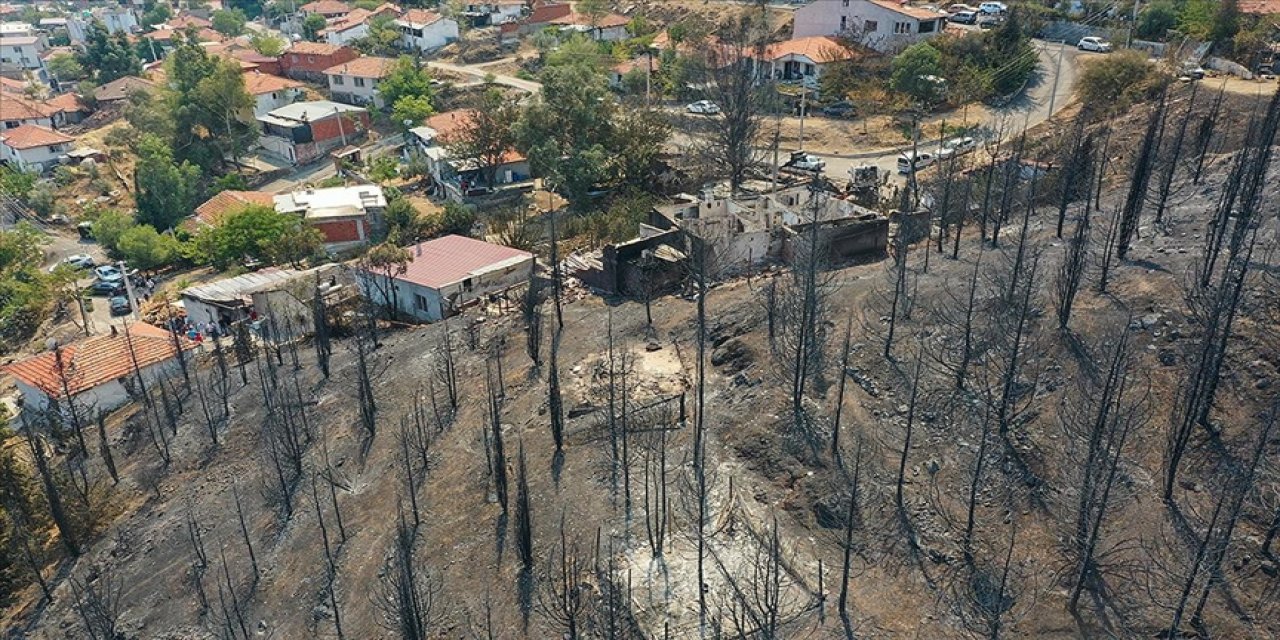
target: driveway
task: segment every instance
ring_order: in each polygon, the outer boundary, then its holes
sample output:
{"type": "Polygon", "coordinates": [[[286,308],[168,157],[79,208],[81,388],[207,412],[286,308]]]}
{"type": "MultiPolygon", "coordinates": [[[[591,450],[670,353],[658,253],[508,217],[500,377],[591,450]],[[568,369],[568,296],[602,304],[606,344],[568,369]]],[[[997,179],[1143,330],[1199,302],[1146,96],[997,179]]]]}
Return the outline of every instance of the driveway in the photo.
{"type": "Polygon", "coordinates": [[[495,83],[515,88],[531,93],[538,93],[541,89],[541,84],[535,81],[522,79],[510,75],[494,73],[485,67],[498,61],[473,65],[461,65],[440,61],[425,61],[428,67],[456,74],[471,76],[482,80],[487,77],[492,77],[495,83]]]}

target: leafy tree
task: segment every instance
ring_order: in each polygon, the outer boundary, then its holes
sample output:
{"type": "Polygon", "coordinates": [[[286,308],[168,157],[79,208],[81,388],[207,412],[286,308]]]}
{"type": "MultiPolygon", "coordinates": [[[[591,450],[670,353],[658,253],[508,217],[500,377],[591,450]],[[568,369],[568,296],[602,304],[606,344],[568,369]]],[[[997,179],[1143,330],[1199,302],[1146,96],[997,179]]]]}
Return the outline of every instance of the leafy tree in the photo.
{"type": "Polygon", "coordinates": [[[93,234],[96,241],[114,257],[118,258],[122,257],[118,252],[119,240],[127,231],[137,224],[131,215],[117,210],[108,209],[99,214],[92,224],[93,234]]]}
{"type": "Polygon", "coordinates": [[[588,202],[588,194],[592,187],[607,178],[610,155],[605,145],[612,141],[613,128],[611,120],[616,110],[616,102],[607,87],[604,78],[588,64],[547,66],[543,73],[543,90],[534,102],[526,108],[516,127],[517,145],[529,159],[532,170],[559,188],[574,208],[582,210],[588,202]]]}
{"type": "Polygon", "coordinates": [[[1209,35],[1209,39],[1218,42],[1230,42],[1241,29],[1241,13],[1238,0],[1221,0],[1213,19],[1213,25],[1209,35]]]}
{"type": "Polygon", "coordinates": [[[1185,0],[1178,14],[1177,20],[1178,30],[1192,38],[1200,40],[1204,40],[1209,38],[1214,29],[1214,23],[1218,7],[1218,0],[1185,0]]]}
{"type": "Polygon", "coordinates": [[[139,221],[159,229],[168,230],[191,213],[194,209],[200,174],[199,168],[187,161],[177,164],[173,153],[165,142],[153,134],[144,134],[138,143],[138,157],[134,173],[135,198],[137,205],[139,221]]]}
{"type": "Polygon", "coordinates": [[[39,269],[44,257],[42,246],[48,242],[47,237],[36,229],[24,222],[12,228],[0,229],[0,346],[10,348],[28,339],[48,314],[56,297],[55,283],[51,275],[39,269]]]}
{"type": "Polygon", "coordinates": [[[394,22],[394,16],[387,14],[380,14],[370,19],[366,36],[352,42],[353,46],[366,55],[385,56],[393,55],[398,49],[400,33],[394,22]]]}
{"type": "Polygon", "coordinates": [[[1082,103],[1097,116],[1123,112],[1135,104],[1156,97],[1170,80],[1169,76],[1150,62],[1144,54],[1134,51],[1113,53],[1084,67],[1076,86],[1082,103]]]}
{"type": "Polygon", "coordinates": [[[1178,23],[1178,16],[1176,8],[1173,3],[1166,0],[1160,0],[1144,7],[1140,13],[1136,27],[1136,36],[1141,39],[1150,40],[1158,40],[1163,39],[1168,31],[1175,28],[1178,23]]]}
{"type": "Polygon", "coordinates": [[[225,0],[222,5],[227,9],[240,11],[248,20],[254,20],[264,13],[264,2],[261,0],[225,0]]]}
{"type": "Polygon", "coordinates": [[[399,174],[399,163],[396,158],[389,156],[380,156],[370,161],[368,172],[371,179],[379,183],[384,183],[395,179],[399,174]]]}
{"type": "Polygon", "coordinates": [[[239,36],[243,33],[245,25],[248,20],[245,13],[238,9],[225,9],[213,12],[211,22],[214,30],[224,35],[231,37],[239,36]]]}
{"type": "Polygon", "coordinates": [[[318,41],[320,31],[326,28],[327,23],[324,17],[318,14],[313,13],[307,15],[304,19],[302,25],[304,38],[310,41],[318,41]]]}
{"type": "Polygon", "coordinates": [[[440,236],[453,234],[464,235],[470,235],[476,220],[476,215],[474,209],[465,205],[450,201],[444,204],[443,210],[435,221],[434,229],[430,232],[432,236],[440,236]]]}
{"type": "Polygon", "coordinates": [[[35,185],[36,177],[35,173],[25,172],[6,165],[0,165],[0,191],[20,199],[25,199],[35,185]]]}
{"type": "Polygon", "coordinates": [[[941,96],[940,86],[937,80],[942,72],[941,65],[941,53],[927,42],[921,42],[909,47],[893,59],[892,67],[891,84],[895,90],[908,95],[921,103],[932,104],[939,100],[941,96]]]}
{"type": "Polygon", "coordinates": [[[601,45],[582,34],[574,34],[570,37],[558,42],[558,45],[545,56],[547,67],[584,66],[597,74],[603,74],[606,65],[611,66],[615,63],[611,55],[601,52],[601,45]]]}
{"type": "Polygon", "coordinates": [[[164,23],[172,18],[172,11],[168,5],[163,3],[155,3],[151,8],[144,12],[140,19],[142,26],[149,27],[164,23]]]}
{"type": "Polygon", "coordinates": [[[141,74],[141,62],[124,32],[109,34],[105,26],[99,20],[93,20],[86,30],[86,40],[79,61],[83,67],[94,71],[94,80],[100,85],[122,77],[141,74]]]}
{"type": "Polygon", "coordinates": [[[470,114],[446,143],[451,156],[456,158],[475,159],[485,185],[492,186],[496,183],[496,172],[504,157],[515,144],[514,125],[519,116],[519,107],[515,102],[505,98],[499,89],[491,87],[473,101],[470,114]]]}
{"type": "Polygon", "coordinates": [[[607,0],[580,0],[574,4],[576,12],[586,17],[590,25],[594,27],[599,24],[600,20],[607,14],[609,10],[607,0]]]}
{"type": "Polygon", "coordinates": [[[168,265],[181,255],[180,242],[170,234],[160,234],[151,225],[137,225],[129,228],[118,238],[117,249],[119,253],[132,267],[148,270],[168,265]]]}
{"type": "Polygon", "coordinates": [[[403,197],[388,198],[388,203],[383,215],[388,229],[388,239],[395,239],[402,244],[408,244],[417,242],[426,236],[430,227],[430,221],[426,219],[412,202],[403,197]]]}
{"type": "Polygon", "coordinates": [[[297,216],[278,212],[270,206],[249,206],[239,211],[226,214],[215,226],[202,230],[196,238],[195,243],[198,257],[218,268],[225,268],[232,264],[246,260],[253,260],[269,264],[283,262],[298,264],[319,252],[322,245],[322,238],[318,230],[308,226],[297,216]]]}
{"type": "Polygon", "coordinates": [[[279,57],[285,50],[286,41],[282,38],[268,33],[254,33],[250,38],[250,46],[258,53],[264,56],[273,57],[279,57]]]}
{"type": "Polygon", "coordinates": [[[405,95],[397,100],[393,105],[391,117],[395,123],[407,129],[419,125],[428,117],[435,112],[429,97],[425,96],[405,95]]]}
{"type": "Polygon", "coordinates": [[[60,82],[79,80],[87,76],[84,66],[72,54],[60,53],[49,58],[46,62],[46,67],[55,78],[60,82]]]}
{"type": "Polygon", "coordinates": [[[406,55],[398,57],[387,76],[379,83],[378,90],[383,99],[385,104],[394,105],[401,99],[407,96],[424,98],[430,103],[434,104],[434,94],[429,71],[415,58],[406,55]]]}
{"type": "Polygon", "coordinates": [[[670,125],[663,113],[653,109],[635,108],[622,110],[614,120],[613,143],[609,146],[615,153],[613,174],[620,183],[640,188],[647,186],[657,166],[663,146],[670,135],[670,125]]]}
{"type": "Polygon", "coordinates": [[[170,54],[167,64],[170,83],[164,90],[163,101],[174,123],[172,147],[179,162],[189,161],[208,171],[244,155],[257,139],[256,122],[248,120],[256,101],[245,90],[244,77],[237,63],[227,59],[211,57],[195,40],[187,39],[170,54]]]}

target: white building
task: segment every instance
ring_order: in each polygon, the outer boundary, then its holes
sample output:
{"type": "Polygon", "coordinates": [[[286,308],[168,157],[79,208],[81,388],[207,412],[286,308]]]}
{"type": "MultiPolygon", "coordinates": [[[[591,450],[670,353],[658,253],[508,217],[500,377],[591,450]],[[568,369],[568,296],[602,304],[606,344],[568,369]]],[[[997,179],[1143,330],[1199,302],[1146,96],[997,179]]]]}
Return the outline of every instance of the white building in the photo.
{"type": "Polygon", "coordinates": [[[345,277],[340,275],[338,265],[326,264],[311,269],[299,270],[271,267],[233,277],[189,287],[181,292],[181,300],[189,320],[197,325],[216,324],[225,329],[233,323],[270,312],[291,315],[293,323],[301,324],[299,314],[308,319],[309,303],[317,285],[326,290],[345,277]],[[294,295],[275,295],[281,293],[294,295]]]}
{"type": "Polygon", "coordinates": [[[31,36],[37,33],[35,27],[29,23],[17,21],[7,21],[5,22],[0,22],[0,38],[15,36],[31,36]]]}
{"type": "Polygon", "coordinates": [[[41,173],[65,161],[74,138],[48,128],[29,124],[25,124],[15,128],[0,130],[0,161],[24,171],[41,173]]]}
{"type": "Polygon", "coordinates": [[[361,246],[368,243],[376,230],[381,229],[384,223],[382,215],[387,205],[383,189],[376,185],[355,185],[349,186],[301,190],[273,196],[276,212],[297,214],[309,225],[320,231],[326,250],[335,253],[361,246]]]}
{"type": "Polygon", "coordinates": [[[360,105],[372,105],[377,108],[387,107],[377,89],[380,81],[390,73],[396,61],[390,58],[365,56],[330,67],[324,71],[332,99],[339,102],[360,105]]]}
{"type": "Polygon", "coordinates": [[[101,21],[108,32],[112,34],[119,32],[133,33],[141,29],[136,15],[132,9],[125,7],[99,7],[89,12],[85,12],[78,16],[69,17],[66,24],[68,35],[72,43],[81,43],[86,40],[88,27],[96,19],[101,21]]]}
{"type": "Polygon", "coordinates": [[[626,39],[628,35],[626,27],[629,22],[628,18],[622,15],[610,13],[595,19],[575,12],[562,17],[555,18],[550,21],[551,25],[558,27],[561,31],[583,33],[593,40],[607,42],[614,42],[626,39]]]}
{"type": "Polygon", "coordinates": [[[369,33],[370,23],[379,16],[395,16],[399,14],[398,8],[391,4],[384,4],[373,10],[359,8],[353,9],[350,13],[328,20],[328,26],[319,33],[326,43],[334,45],[345,45],[355,40],[366,37],[369,33]]]}
{"type": "Polygon", "coordinates": [[[357,270],[356,279],[363,293],[377,305],[393,305],[400,314],[422,321],[433,322],[454,315],[462,308],[485,295],[527,282],[534,264],[534,256],[527,252],[458,235],[449,235],[409,247],[410,260],[404,272],[388,281],[383,275],[361,270],[357,270]]]}
{"type": "Polygon", "coordinates": [[[903,5],[887,0],[816,0],[795,10],[793,37],[844,35],[870,48],[883,52],[897,52],[917,42],[934,37],[942,32],[946,23],[945,17],[937,12],[903,5]]]}
{"type": "Polygon", "coordinates": [[[41,71],[44,67],[41,55],[47,48],[47,44],[41,35],[1,35],[0,40],[0,68],[9,69],[17,69],[27,71],[41,71]]]}
{"type": "MultiPolygon", "coordinates": [[[[442,196],[455,201],[462,201],[470,189],[483,183],[483,173],[478,159],[453,157],[449,151],[450,140],[471,123],[472,110],[460,109],[437,114],[428,118],[423,125],[409,130],[412,137],[412,153],[416,153],[423,159],[434,186],[442,196]]],[[[515,149],[507,149],[494,171],[495,185],[486,185],[492,187],[526,181],[532,179],[528,160],[515,149]]]]}
{"type": "Polygon", "coordinates": [[[413,9],[406,12],[394,22],[401,32],[401,45],[407,49],[418,51],[431,51],[442,47],[458,39],[459,31],[457,22],[432,11],[413,9]]]}
{"type": "Polygon", "coordinates": [[[854,59],[857,55],[831,36],[810,36],[771,44],[765,49],[764,59],[760,61],[762,73],[769,73],[772,78],[787,83],[798,83],[810,89],[817,89],[823,72],[830,64],[854,59]]]}
{"type": "Polygon", "coordinates": [[[65,398],[69,395],[75,410],[82,419],[88,421],[100,411],[110,411],[126,403],[141,392],[141,385],[148,385],[160,377],[174,374],[179,366],[177,358],[178,346],[185,350],[194,348],[194,344],[163,329],[143,323],[136,323],[128,326],[128,334],[113,327],[110,334],[86,338],[3,367],[4,371],[13,377],[23,399],[24,409],[43,412],[54,401],[58,401],[63,412],[70,414],[65,398]]]}
{"type": "Polygon", "coordinates": [[[305,94],[305,85],[297,81],[256,71],[251,71],[244,74],[245,87],[247,92],[255,98],[255,117],[260,117],[274,110],[301,100],[305,94]]]}

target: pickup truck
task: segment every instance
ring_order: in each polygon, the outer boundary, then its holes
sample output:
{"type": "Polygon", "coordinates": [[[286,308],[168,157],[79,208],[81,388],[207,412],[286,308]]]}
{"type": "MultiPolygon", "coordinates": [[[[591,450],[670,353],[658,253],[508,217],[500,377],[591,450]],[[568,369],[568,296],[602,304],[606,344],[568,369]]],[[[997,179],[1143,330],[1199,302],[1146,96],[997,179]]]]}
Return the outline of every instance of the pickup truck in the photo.
{"type": "Polygon", "coordinates": [[[804,152],[793,152],[785,166],[789,168],[806,171],[820,171],[824,169],[826,164],[824,160],[812,154],[804,152]]]}

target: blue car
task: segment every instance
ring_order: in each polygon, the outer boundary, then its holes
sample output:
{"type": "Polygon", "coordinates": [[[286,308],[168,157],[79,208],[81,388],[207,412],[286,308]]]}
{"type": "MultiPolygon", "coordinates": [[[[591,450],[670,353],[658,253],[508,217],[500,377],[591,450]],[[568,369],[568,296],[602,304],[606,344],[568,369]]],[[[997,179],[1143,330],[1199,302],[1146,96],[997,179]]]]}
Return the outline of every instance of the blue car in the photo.
{"type": "Polygon", "coordinates": [[[114,296],[109,301],[109,309],[112,316],[124,315],[130,313],[132,310],[129,299],[124,296],[114,296]]]}

